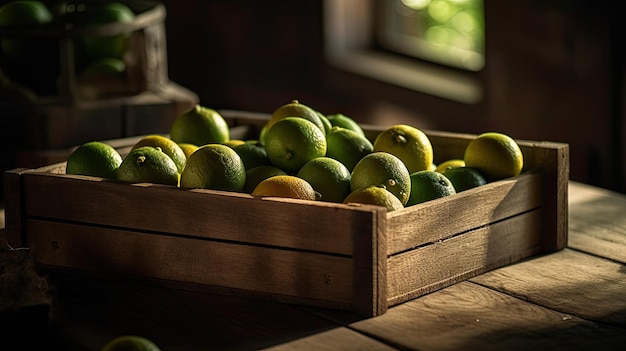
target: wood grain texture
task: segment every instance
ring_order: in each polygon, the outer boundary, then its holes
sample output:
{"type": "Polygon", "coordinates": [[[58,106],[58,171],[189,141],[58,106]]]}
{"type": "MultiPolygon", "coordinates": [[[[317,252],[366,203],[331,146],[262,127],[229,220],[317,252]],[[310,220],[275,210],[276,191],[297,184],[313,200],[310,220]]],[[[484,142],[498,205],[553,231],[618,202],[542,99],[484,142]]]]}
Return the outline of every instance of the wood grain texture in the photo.
{"type": "Polygon", "coordinates": [[[388,280],[389,304],[393,305],[461,281],[486,271],[521,259],[537,253],[541,250],[542,239],[540,234],[541,222],[541,212],[536,210],[483,228],[406,252],[389,258],[388,263],[388,280]]]}
{"type": "Polygon", "coordinates": [[[513,265],[495,270],[470,279],[471,281],[553,310],[621,328],[626,336],[626,269],[624,265],[604,258],[600,258],[568,249],[556,253],[532,259],[513,265]]]}
{"type": "Polygon", "coordinates": [[[478,350],[569,350],[575,349],[612,350],[620,349],[626,341],[625,329],[609,327],[582,319],[570,314],[553,310],[468,282],[462,282],[409,302],[390,308],[386,314],[372,319],[357,321],[346,321],[351,328],[410,350],[459,350],[463,349],[478,350]]]}
{"type": "Polygon", "coordinates": [[[570,230],[568,247],[609,258],[626,264],[626,195],[573,182],[570,188],[570,230]]]}

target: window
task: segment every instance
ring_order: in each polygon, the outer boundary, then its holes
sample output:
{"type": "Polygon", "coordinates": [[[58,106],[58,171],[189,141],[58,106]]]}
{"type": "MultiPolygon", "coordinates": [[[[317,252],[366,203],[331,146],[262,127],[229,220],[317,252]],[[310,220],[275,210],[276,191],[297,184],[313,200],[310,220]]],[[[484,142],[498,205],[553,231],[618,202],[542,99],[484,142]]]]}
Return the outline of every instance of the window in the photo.
{"type": "Polygon", "coordinates": [[[484,45],[482,23],[482,1],[466,0],[465,3],[470,3],[474,14],[476,33],[472,38],[471,45],[461,47],[452,45],[444,46],[440,45],[444,34],[437,35],[436,31],[451,25],[469,26],[461,20],[464,15],[453,20],[451,16],[441,24],[427,20],[428,11],[436,11],[436,4],[445,3],[461,6],[463,0],[432,0],[422,9],[415,9],[417,0],[411,1],[413,8],[409,6],[409,1],[393,0],[324,0],[325,58],[331,66],[377,80],[409,89],[462,103],[473,104],[479,103],[483,97],[483,87],[477,73],[484,65],[483,52],[484,45]],[[429,28],[434,31],[428,33],[429,28]]]}
{"type": "Polygon", "coordinates": [[[377,43],[381,48],[449,66],[472,71],[480,71],[484,65],[484,21],[482,0],[378,0],[378,5],[380,9],[375,30],[377,43]]]}

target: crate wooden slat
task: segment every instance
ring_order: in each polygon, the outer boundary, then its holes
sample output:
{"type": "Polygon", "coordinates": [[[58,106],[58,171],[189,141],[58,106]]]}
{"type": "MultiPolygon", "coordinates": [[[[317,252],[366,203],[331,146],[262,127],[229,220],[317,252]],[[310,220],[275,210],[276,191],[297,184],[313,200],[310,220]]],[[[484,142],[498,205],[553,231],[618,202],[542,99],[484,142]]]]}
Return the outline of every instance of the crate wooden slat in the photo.
{"type": "MultiPolygon", "coordinates": [[[[43,267],[81,272],[94,272],[123,279],[142,279],[151,282],[306,305],[352,310],[366,316],[381,315],[391,306],[533,255],[562,249],[567,239],[567,192],[569,153],[567,144],[544,142],[518,141],[525,156],[525,171],[520,176],[499,181],[450,196],[389,213],[384,208],[367,205],[350,205],[277,198],[257,198],[244,194],[207,190],[188,190],[156,184],[128,184],[91,177],[65,175],[63,162],[38,169],[16,169],[5,173],[7,236],[12,246],[28,246],[43,267]]],[[[473,135],[426,131],[433,144],[437,161],[460,157],[473,135]]],[[[225,110],[224,114],[239,139],[256,135],[267,119],[267,115],[225,110]]],[[[376,135],[382,128],[365,127],[369,135],[376,135]]],[[[124,141],[115,144],[124,150],[124,141]]]]}

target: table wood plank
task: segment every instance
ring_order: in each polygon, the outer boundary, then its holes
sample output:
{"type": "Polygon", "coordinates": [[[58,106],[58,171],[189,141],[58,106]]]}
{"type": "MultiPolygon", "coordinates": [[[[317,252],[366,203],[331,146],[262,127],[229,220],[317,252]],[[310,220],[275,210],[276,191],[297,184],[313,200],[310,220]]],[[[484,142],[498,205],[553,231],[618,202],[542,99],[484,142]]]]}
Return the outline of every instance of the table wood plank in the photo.
{"type": "Polygon", "coordinates": [[[316,312],[347,324],[356,330],[375,337],[398,347],[410,350],[514,350],[614,350],[620,348],[626,341],[626,333],[624,329],[602,325],[537,305],[470,282],[463,282],[389,309],[386,314],[374,318],[354,321],[351,316],[333,311],[316,311],[316,312]]]}
{"type": "Polygon", "coordinates": [[[533,303],[571,315],[622,328],[624,334],[626,334],[626,265],[610,260],[597,257],[569,249],[565,249],[559,252],[544,256],[535,258],[474,277],[471,281],[491,288],[533,303]]]}
{"type": "Polygon", "coordinates": [[[128,334],[142,335],[151,339],[163,350],[258,350],[266,348],[275,348],[279,350],[300,349],[321,349],[320,344],[329,350],[395,350],[393,348],[332,322],[307,313],[289,305],[228,296],[158,287],[143,284],[110,282],[54,276],[51,321],[52,334],[58,347],[75,350],[99,350],[107,340],[117,335],[128,334]]]}
{"type": "Polygon", "coordinates": [[[569,215],[569,236],[568,247],[606,257],[626,264],[626,195],[599,188],[572,182],[569,191],[570,204],[569,215]]]}

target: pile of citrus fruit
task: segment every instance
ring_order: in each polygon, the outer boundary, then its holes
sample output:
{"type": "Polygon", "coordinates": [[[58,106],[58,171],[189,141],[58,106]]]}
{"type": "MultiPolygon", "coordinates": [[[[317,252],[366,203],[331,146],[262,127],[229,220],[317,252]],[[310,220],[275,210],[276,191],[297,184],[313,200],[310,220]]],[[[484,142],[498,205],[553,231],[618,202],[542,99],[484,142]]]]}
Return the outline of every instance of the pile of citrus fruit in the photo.
{"type": "Polygon", "coordinates": [[[198,105],[176,117],[168,135],[151,135],[142,137],[124,157],[109,145],[98,141],[90,142],[80,146],[68,157],[66,173],[110,178],[133,183],[160,183],[190,189],[197,188],[246,193],[260,197],[281,197],[340,203],[360,203],[382,206],[392,211],[450,195],[502,179],[519,175],[523,166],[523,155],[515,140],[503,133],[489,132],[478,135],[468,143],[462,158],[446,160],[434,165],[434,151],[428,136],[420,129],[404,124],[390,126],[370,140],[357,122],[344,114],[325,115],[309,106],[294,100],[277,108],[260,131],[257,139],[249,140],[231,140],[229,125],[217,110],[198,105]]]}

